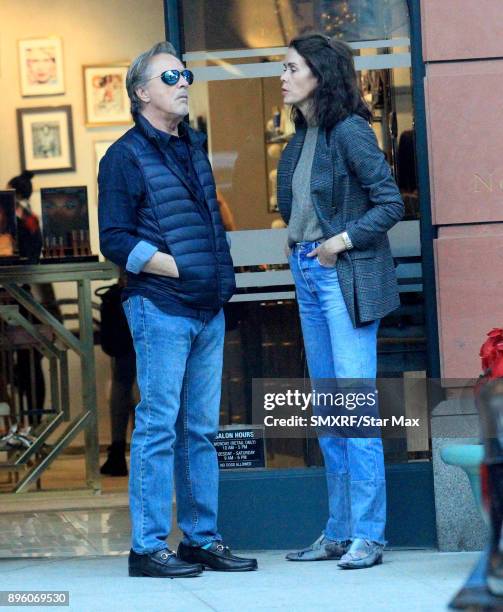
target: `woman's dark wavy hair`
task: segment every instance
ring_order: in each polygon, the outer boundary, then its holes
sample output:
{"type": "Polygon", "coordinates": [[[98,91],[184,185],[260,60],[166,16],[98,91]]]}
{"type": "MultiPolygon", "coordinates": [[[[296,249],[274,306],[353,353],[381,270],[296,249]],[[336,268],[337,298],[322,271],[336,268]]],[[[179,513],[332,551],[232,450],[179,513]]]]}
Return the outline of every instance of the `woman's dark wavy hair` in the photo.
{"type": "MultiPolygon", "coordinates": [[[[340,121],[352,114],[357,114],[370,122],[372,114],[364,100],[358,84],[352,51],[350,47],[346,44],[319,33],[312,33],[299,36],[290,41],[289,46],[293,48],[302,56],[319,82],[313,93],[313,104],[314,118],[318,126],[327,130],[331,129],[340,121]]],[[[292,119],[297,127],[306,124],[306,120],[298,109],[293,105],[292,110],[292,119]]]]}

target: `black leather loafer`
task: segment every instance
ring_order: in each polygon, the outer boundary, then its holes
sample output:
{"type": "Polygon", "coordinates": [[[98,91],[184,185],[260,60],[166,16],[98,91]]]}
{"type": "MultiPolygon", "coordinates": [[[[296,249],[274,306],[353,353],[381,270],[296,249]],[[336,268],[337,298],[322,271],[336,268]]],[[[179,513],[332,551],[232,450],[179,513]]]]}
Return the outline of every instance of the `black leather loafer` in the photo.
{"type": "Polygon", "coordinates": [[[180,542],[177,553],[178,557],[188,563],[202,564],[216,571],[238,572],[243,571],[252,571],[258,568],[257,560],[238,557],[232,554],[229,548],[221,542],[215,541],[212,546],[206,549],[199,547],[188,546],[180,542]]]}
{"type": "Polygon", "coordinates": [[[131,550],[129,556],[129,577],[136,577],[177,578],[182,577],[194,577],[200,575],[203,571],[203,566],[197,563],[195,564],[188,563],[177,558],[176,554],[168,549],[164,549],[154,553],[140,555],[131,550]]]}

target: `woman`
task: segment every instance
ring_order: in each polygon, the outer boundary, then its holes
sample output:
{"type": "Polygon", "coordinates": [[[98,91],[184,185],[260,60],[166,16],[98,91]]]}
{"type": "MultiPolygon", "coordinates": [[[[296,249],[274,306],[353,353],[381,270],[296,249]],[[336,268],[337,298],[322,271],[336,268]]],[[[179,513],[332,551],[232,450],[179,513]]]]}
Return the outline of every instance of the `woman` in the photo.
{"type": "Polygon", "coordinates": [[[18,247],[20,256],[27,259],[27,263],[32,264],[37,263],[39,259],[42,246],[42,238],[38,218],[32,213],[29,201],[33,190],[32,183],[33,173],[25,170],[22,174],[12,178],[8,183],[7,187],[15,190],[16,204],[17,230],[18,247]]]}
{"type": "MultiPolygon", "coordinates": [[[[284,102],[291,105],[296,133],[284,151],[278,169],[278,203],[280,212],[288,227],[289,260],[295,283],[310,379],[354,379],[372,381],[376,378],[377,331],[380,319],[399,306],[397,282],[386,232],[403,217],[403,202],[369,123],[371,115],[359,91],[351,50],[347,45],[319,34],[309,34],[293,39],[289,46],[281,79],[284,102]]],[[[339,559],[339,566],[352,569],[369,567],[382,561],[386,508],[383,450],[380,437],[358,438],[319,436],[325,463],[329,496],[329,518],[324,532],[309,548],[286,555],[292,561],[339,559]]]]}
{"type": "MultiPolygon", "coordinates": [[[[25,170],[21,175],[11,178],[6,187],[15,190],[17,226],[17,243],[19,255],[29,264],[34,264],[38,262],[42,245],[42,239],[38,219],[31,211],[29,200],[32,194],[32,183],[33,173],[25,170]]],[[[45,383],[41,363],[42,355],[38,350],[20,349],[17,352],[17,359],[15,368],[17,384],[21,398],[26,398],[28,413],[28,419],[31,425],[40,423],[45,400],[45,383]],[[32,390],[32,381],[34,377],[34,390],[32,390]]],[[[31,290],[26,284],[23,289],[31,290]]]]}
{"type": "MultiPolygon", "coordinates": [[[[28,264],[38,264],[42,247],[42,237],[38,217],[31,211],[30,200],[33,190],[32,181],[34,174],[26,170],[19,175],[14,177],[8,182],[7,187],[15,190],[17,227],[17,242],[19,255],[28,264]]],[[[16,370],[20,395],[26,398],[28,409],[28,419],[31,424],[39,424],[43,413],[45,398],[45,383],[41,365],[42,355],[38,350],[33,350],[33,363],[28,349],[19,349],[17,353],[17,361],[16,370]],[[34,375],[35,385],[35,393],[33,394],[31,387],[32,374],[34,375]]],[[[26,284],[23,288],[35,294],[37,300],[41,302],[47,310],[61,321],[61,313],[57,304],[53,287],[48,283],[43,283],[30,287],[26,284]]]]}

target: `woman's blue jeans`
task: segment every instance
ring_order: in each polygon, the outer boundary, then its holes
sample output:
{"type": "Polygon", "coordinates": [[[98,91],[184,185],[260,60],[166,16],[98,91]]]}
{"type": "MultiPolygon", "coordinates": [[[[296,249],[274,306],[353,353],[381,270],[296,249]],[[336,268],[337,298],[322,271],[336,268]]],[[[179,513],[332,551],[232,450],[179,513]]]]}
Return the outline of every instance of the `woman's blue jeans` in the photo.
{"type": "Polygon", "coordinates": [[[214,316],[195,318],[170,315],[159,309],[149,300],[141,296],[132,296],[123,304],[132,334],[136,354],[137,380],[141,399],[136,408],[134,429],[131,442],[131,458],[129,487],[133,550],[142,555],[166,548],[166,540],[171,530],[173,491],[173,471],[175,481],[178,524],[184,535],[184,543],[202,545],[221,538],[217,531],[218,491],[219,474],[217,457],[213,442],[218,430],[224,335],[225,328],[223,310],[214,316]]]}
{"type": "MultiPolygon", "coordinates": [[[[379,320],[358,328],[353,327],[340,287],[336,268],[323,267],[316,258],[307,258],[307,254],[320,243],[305,242],[295,247],[289,260],[295,283],[310,379],[357,379],[374,380],[376,376],[377,333],[379,320]]],[[[330,540],[366,539],[383,544],[386,516],[386,491],[382,440],[378,437],[346,438],[342,437],[320,436],[319,440],[325,463],[329,503],[329,517],[324,533],[330,540]]]]}

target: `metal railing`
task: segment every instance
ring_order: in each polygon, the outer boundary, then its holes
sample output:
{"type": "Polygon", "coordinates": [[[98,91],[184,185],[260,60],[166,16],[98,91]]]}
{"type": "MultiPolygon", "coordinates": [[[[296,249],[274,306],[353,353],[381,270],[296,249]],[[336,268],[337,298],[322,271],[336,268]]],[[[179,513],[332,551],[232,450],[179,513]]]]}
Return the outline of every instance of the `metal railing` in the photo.
{"type": "MultiPolygon", "coordinates": [[[[7,461],[0,463],[0,471],[16,472],[19,476],[12,491],[16,493],[25,492],[53,462],[70,443],[80,431],[84,431],[85,441],[86,487],[100,492],[95,363],[94,358],[94,333],[92,307],[91,280],[107,280],[118,276],[118,268],[110,263],[81,263],[0,267],[0,285],[10,297],[12,303],[0,305],[0,318],[3,332],[0,347],[7,354],[0,365],[8,381],[12,379],[12,358],[8,355],[19,346],[19,329],[26,336],[30,351],[37,351],[48,359],[51,409],[43,411],[40,406],[36,412],[42,417],[31,433],[30,444],[25,448],[9,452],[7,461]],[[77,283],[78,322],[78,336],[69,330],[25,289],[23,284],[52,283],[73,282],[77,283]],[[74,351],[80,359],[83,410],[72,418],[70,411],[70,389],[68,359],[68,351],[74,351]],[[64,425],[66,425],[55,439],[51,438],[51,446],[46,446],[47,439],[64,425]],[[18,335],[17,342],[14,333],[18,335]]],[[[22,402],[14,399],[14,393],[10,392],[12,420],[19,421],[24,413],[22,402]]]]}

